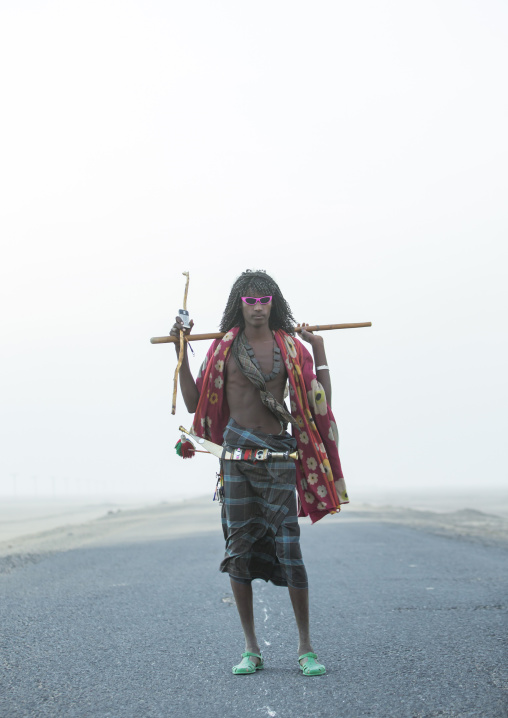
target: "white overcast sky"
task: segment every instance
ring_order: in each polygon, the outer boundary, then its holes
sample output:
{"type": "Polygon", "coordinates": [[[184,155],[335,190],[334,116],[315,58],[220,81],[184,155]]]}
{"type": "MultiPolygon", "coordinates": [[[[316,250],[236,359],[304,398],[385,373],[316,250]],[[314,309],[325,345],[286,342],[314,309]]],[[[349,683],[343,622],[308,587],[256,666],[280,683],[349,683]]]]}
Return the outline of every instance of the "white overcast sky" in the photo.
{"type": "MultiPolygon", "coordinates": [[[[188,305],[199,332],[216,331],[233,280],[245,268],[264,268],[277,279],[298,320],[324,323],[373,321],[373,328],[325,334],[334,393],[333,407],[341,435],[341,456],[350,492],[411,486],[439,490],[501,486],[506,477],[506,281],[508,128],[508,6],[503,0],[343,1],[172,2],[165,0],[30,2],[4,0],[0,5],[0,197],[2,330],[0,493],[52,492],[144,492],[164,498],[213,492],[216,461],[206,456],[183,462],[173,453],[180,423],[191,424],[180,397],[176,418],[170,414],[174,348],[149,344],[149,337],[167,333],[183,297],[185,269],[191,272],[188,305]]],[[[207,344],[195,344],[197,370],[207,344]]]]}

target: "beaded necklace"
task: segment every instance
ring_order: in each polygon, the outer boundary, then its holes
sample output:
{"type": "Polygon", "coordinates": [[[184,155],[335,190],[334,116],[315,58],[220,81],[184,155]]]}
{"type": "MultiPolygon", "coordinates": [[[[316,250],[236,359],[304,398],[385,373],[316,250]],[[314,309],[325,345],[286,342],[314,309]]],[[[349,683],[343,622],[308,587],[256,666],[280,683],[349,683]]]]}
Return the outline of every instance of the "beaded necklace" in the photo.
{"type": "Polygon", "coordinates": [[[264,373],[256,357],[252,348],[244,334],[244,339],[247,352],[255,366],[261,373],[266,382],[270,381],[276,377],[279,374],[281,365],[281,356],[280,349],[277,344],[274,337],[273,340],[274,349],[273,354],[273,364],[272,371],[268,374],[264,373]]]}

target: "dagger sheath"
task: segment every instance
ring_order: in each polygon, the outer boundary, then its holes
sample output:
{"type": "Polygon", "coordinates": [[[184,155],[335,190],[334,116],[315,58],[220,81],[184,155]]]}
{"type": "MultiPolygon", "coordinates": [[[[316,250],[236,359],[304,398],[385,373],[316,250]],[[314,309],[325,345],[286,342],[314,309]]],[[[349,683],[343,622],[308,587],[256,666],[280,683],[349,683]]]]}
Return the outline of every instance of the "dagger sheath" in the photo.
{"type": "Polygon", "coordinates": [[[264,461],[270,459],[281,459],[286,460],[291,459],[298,460],[298,452],[277,452],[266,449],[252,449],[246,450],[241,448],[237,448],[233,452],[225,451],[222,458],[229,460],[260,461],[264,461]]]}

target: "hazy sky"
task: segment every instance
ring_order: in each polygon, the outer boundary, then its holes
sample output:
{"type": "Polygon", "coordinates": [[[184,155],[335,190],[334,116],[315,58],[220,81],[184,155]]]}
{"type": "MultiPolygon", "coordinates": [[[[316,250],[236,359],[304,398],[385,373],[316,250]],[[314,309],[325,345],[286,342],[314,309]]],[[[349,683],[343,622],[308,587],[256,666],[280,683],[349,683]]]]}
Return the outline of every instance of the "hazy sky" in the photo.
{"type": "MultiPolygon", "coordinates": [[[[170,416],[174,348],[149,345],[150,336],[167,334],[183,296],[185,270],[190,270],[189,308],[198,332],[216,331],[233,280],[245,268],[264,268],[277,279],[298,320],[323,323],[373,321],[373,328],[325,334],[348,491],[416,486],[436,493],[445,488],[500,486],[506,478],[506,283],[508,128],[508,5],[496,0],[269,2],[66,1],[4,2],[0,6],[0,186],[2,330],[0,493],[53,492],[145,492],[164,498],[213,492],[216,459],[199,456],[185,463],[173,453],[180,423],[191,424],[180,397],[176,417],[170,416]]],[[[208,345],[200,343],[192,365],[196,372],[208,345]]]]}

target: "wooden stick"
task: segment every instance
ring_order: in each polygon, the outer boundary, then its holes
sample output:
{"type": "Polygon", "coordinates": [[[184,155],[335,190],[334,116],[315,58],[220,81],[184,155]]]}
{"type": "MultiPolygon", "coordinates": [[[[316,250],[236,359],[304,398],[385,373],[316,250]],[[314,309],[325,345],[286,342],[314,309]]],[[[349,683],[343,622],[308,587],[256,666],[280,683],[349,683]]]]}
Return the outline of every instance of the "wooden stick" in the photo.
{"type": "MultiPolygon", "coordinates": [[[[184,352],[184,333],[181,328],[179,341],[180,342],[178,362],[175,370],[171,414],[174,415],[176,411],[176,402],[178,382],[178,377],[181,366],[183,362],[184,352]]],[[[183,304],[183,309],[187,310],[187,300],[189,281],[189,272],[183,272],[182,274],[186,277],[186,281],[183,304]]]]}
{"type": "MultiPolygon", "coordinates": [[[[304,328],[308,331],[320,331],[367,327],[372,327],[372,322],[365,322],[363,323],[348,323],[340,324],[318,325],[307,326],[304,328]]],[[[185,341],[198,341],[222,338],[226,333],[208,333],[206,334],[185,335],[185,341]]],[[[180,339],[167,335],[169,336],[153,337],[149,340],[152,344],[177,343],[180,339]]],[[[295,327],[294,331],[299,333],[301,331],[301,327],[295,327]]],[[[182,350],[183,345],[183,341],[180,346],[182,350]]]]}

